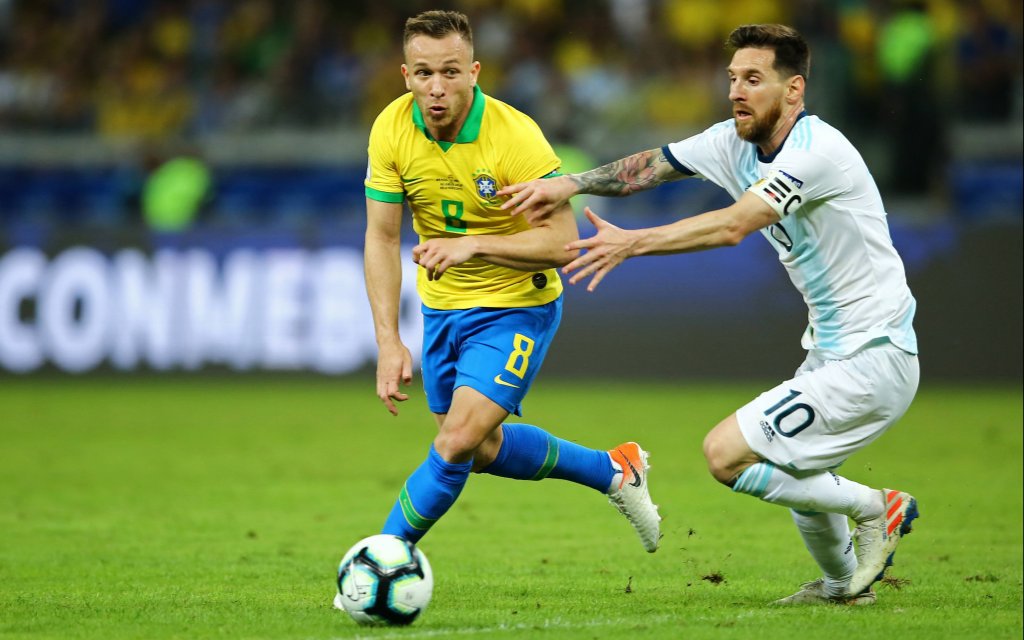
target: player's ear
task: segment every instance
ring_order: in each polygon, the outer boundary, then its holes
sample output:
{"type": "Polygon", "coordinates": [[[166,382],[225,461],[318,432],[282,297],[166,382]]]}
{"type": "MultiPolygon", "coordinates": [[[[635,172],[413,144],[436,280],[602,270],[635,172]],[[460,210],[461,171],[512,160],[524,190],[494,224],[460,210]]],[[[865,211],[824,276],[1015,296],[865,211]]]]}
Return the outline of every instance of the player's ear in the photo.
{"type": "Polygon", "coordinates": [[[474,61],[470,68],[471,84],[472,88],[476,86],[479,73],[481,66],[479,61],[474,61]]]}
{"type": "Polygon", "coordinates": [[[791,104],[795,104],[801,101],[804,96],[806,80],[802,75],[796,75],[790,78],[788,85],[786,99],[791,104]]]}
{"type": "Polygon", "coordinates": [[[409,77],[409,72],[407,66],[403,63],[401,66],[401,72],[403,76],[407,90],[411,90],[410,82],[409,77]]]}

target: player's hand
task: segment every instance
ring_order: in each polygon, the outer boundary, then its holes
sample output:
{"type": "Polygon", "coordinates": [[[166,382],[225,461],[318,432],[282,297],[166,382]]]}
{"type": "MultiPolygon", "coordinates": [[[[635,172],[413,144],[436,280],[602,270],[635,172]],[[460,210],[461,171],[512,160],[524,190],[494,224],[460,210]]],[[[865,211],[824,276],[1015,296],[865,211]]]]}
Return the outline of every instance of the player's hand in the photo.
{"type": "Polygon", "coordinates": [[[376,391],[378,397],[392,415],[397,416],[398,412],[395,402],[403,402],[408,399],[408,395],[400,391],[400,383],[408,386],[412,380],[412,360],[411,353],[403,343],[397,341],[392,343],[384,344],[379,347],[376,376],[376,391]]]}
{"type": "Polygon", "coordinates": [[[448,268],[464,263],[475,256],[474,247],[471,236],[461,238],[434,238],[413,247],[413,258],[415,262],[426,270],[428,280],[439,280],[448,268]]]}
{"type": "Polygon", "coordinates": [[[587,206],[584,213],[597,230],[596,234],[589,238],[577,240],[567,245],[566,249],[570,251],[587,250],[561,270],[565,275],[578,271],[568,281],[574,285],[592,274],[594,275],[586,289],[592,292],[611,270],[633,255],[632,251],[636,241],[635,232],[617,227],[601,218],[587,206]]]}
{"type": "Polygon", "coordinates": [[[543,178],[524,183],[519,183],[507,186],[496,192],[499,197],[512,196],[500,206],[504,210],[509,210],[510,215],[524,214],[529,223],[533,226],[547,218],[555,211],[568,202],[569,198],[576,194],[576,185],[569,177],[564,175],[551,178],[543,178]]]}

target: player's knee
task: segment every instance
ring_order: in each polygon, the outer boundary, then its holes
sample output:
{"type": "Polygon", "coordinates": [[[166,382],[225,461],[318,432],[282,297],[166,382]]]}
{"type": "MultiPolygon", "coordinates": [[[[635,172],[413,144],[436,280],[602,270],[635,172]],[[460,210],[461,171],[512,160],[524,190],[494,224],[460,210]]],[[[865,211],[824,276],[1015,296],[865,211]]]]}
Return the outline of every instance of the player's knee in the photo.
{"type": "Polygon", "coordinates": [[[729,486],[735,477],[735,466],[727,449],[713,431],[706,436],[703,443],[703,452],[710,474],[718,481],[729,486]]]}
{"type": "Polygon", "coordinates": [[[476,452],[486,438],[481,436],[478,431],[467,425],[453,424],[450,417],[440,430],[434,442],[435,449],[442,458],[449,462],[461,463],[473,459],[476,452]]]}
{"type": "Polygon", "coordinates": [[[455,463],[464,462],[471,458],[475,447],[463,433],[442,430],[434,440],[434,447],[437,452],[445,461],[455,463]]]}

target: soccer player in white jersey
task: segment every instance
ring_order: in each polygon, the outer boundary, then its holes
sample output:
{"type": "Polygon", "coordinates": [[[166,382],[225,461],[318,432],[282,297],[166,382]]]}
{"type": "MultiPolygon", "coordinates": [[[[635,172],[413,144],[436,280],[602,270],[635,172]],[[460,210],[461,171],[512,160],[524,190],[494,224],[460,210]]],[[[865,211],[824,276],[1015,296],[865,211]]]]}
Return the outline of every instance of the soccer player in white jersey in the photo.
{"type": "Polygon", "coordinates": [[[683,141],[642,152],[587,172],[512,185],[498,194],[512,197],[502,206],[536,221],[577,193],[622,197],[682,177],[698,176],[725,188],[736,201],[733,205],[657,227],[633,230],[619,229],[587,208],[586,214],[598,231],[595,236],[570,243],[567,248],[588,250],[563,268],[573,285],[590,276],[590,292],[619,264],[633,256],[681,253],[735,245],[757,230],[769,241],[808,306],[809,325],[801,341],[808,355],[793,377],[755,398],[712,428],[702,446],[712,476],[734,490],[789,509],[806,545],[824,575],[778,603],[874,604],[873,584],[882,578],[902,537],[918,514],[916,499],[904,491],[870,488],[834,473],[847,458],[879,437],[904,414],[916,393],[919,377],[916,336],[912,325],[916,304],[906,283],[904,267],[892,244],[880,193],[860,154],[839,131],[804,110],[804,95],[811,55],[803,36],[788,26],[767,24],[738,26],[726,41],[734,55],[727,69],[733,117],[683,141]],[[856,521],[856,533],[851,539],[848,517],[856,521]]]}

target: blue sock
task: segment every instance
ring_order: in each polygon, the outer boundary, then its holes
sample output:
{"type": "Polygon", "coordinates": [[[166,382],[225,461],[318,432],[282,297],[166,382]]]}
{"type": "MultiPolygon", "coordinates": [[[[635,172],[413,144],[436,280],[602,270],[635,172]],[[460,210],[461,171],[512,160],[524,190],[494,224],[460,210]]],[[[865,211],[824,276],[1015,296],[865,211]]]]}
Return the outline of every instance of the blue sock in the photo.
{"type": "Polygon", "coordinates": [[[436,451],[432,444],[427,458],[408,478],[380,533],[397,535],[414,543],[418,542],[438,519],[445,514],[455,501],[466,483],[472,466],[472,461],[464,463],[447,463],[436,451]]]}
{"type": "Polygon", "coordinates": [[[526,480],[541,480],[548,477],[567,480],[593,488],[603,493],[607,492],[616,472],[606,451],[592,449],[555,437],[534,425],[507,423],[502,425],[503,441],[495,460],[480,472],[503,477],[526,480]]]}
{"type": "Polygon", "coordinates": [[[763,498],[767,492],[769,483],[776,468],[774,464],[764,461],[753,464],[746,468],[736,479],[732,487],[733,492],[744,493],[759,498],[763,498]]]}

